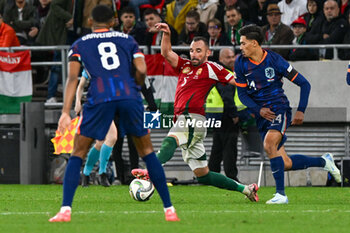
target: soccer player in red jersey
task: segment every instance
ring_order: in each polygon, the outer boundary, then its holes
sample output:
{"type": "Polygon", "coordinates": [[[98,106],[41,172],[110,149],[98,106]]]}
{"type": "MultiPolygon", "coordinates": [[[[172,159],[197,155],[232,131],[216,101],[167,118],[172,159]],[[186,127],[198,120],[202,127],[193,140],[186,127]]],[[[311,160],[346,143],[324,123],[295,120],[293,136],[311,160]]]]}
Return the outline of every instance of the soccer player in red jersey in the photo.
{"type": "MultiPolygon", "coordinates": [[[[219,173],[209,171],[203,140],[206,136],[207,129],[204,106],[207,95],[212,87],[218,82],[226,83],[235,85],[233,75],[220,65],[214,62],[207,61],[211,52],[206,38],[202,37],[194,37],[190,47],[190,54],[191,60],[181,58],[171,49],[170,34],[170,30],[167,24],[163,23],[159,23],[155,25],[156,29],[163,32],[163,36],[161,44],[161,52],[164,57],[169,63],[179,74],[175,97],[174,108],[175,122],[167,136],[163,141],[160,150],[157,155],[162,165],[172,158],[177,147],[181,148],[184,161],[188,164],[195,175],[199,183],[229,190],[242,192],[245,195],[252,201],[258,201],[257,191],[259,187],[255,184],[243,185],[219,173]]],[[[135,169],[131,172],[136,176],[141,177],[147,175],[147,170],[135,169]]]]}

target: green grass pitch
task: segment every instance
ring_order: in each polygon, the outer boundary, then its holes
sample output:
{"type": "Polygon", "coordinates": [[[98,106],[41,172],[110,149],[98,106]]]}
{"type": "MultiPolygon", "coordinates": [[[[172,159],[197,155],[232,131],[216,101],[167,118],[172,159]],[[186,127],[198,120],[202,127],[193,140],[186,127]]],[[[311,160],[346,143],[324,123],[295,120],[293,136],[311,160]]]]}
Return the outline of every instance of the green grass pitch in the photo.
{"type": "Polygon", "coordinates": [[[98,186],[91,186],[87,188],[78,187],[73,206],[72,222],[66,223],[49,223],[48,219],[58,212],[61,203],[62,185],[0,185],[0,232],[24,232],[73,233],[101,232],[105,233],[114,232],[178,232],[183,233],[202,232],[213,232],[217,233],[228,232],[269,232],[301,232],[305,233],[314,232],[329,232],[333,233],[350,232],[350,188],[304,187],[287,187],[286,191],[290,203],[286,205],[266,205],[265,201],[271,198],[274,191],[274,187],[262,187],[259,191],[260,202],[256,203],[251,202],[238,192],[233,192],[205,186],[175,186],[169,188],[173,203],[181,220],[180,222],[165,222],[160,198],[156,192],[148,202],[139,202],[132,200],[129,195],[127,186],[113,186],[109,188],[98,186]]]}

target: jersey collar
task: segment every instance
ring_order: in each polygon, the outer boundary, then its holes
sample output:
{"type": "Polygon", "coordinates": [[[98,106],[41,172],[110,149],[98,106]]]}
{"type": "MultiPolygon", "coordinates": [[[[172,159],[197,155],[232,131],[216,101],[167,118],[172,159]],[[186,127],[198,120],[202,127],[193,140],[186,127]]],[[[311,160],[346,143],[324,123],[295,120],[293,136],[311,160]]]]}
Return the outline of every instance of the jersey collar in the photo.
{"type": "Polygon", "coordinates": [[[263,50],[264,54],[262,58],[259,62],[256,62],[252,60],[249,58],[249,61],[254,64],[257,65],[261,64],[265,59],[267,55],[267,51],[265,50],[263,50]]]}
{"type": "Polygon", "coordinates": [[[102,29],[97,29],[92,32],[106,32],[110,30],[106,28],[100,28],[102,29]]]}

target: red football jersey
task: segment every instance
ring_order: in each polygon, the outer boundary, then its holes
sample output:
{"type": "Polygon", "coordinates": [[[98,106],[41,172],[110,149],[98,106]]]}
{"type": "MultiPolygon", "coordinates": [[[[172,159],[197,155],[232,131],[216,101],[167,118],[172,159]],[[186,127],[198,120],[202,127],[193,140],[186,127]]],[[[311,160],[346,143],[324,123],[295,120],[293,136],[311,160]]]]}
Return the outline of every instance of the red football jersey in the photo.
{"type": "Polygon", "coordinates": [[[218,82],[228,83],[234,76],[229,72],[222,66],[214,62],[209,61],[205,62],[199,66],[193,66],[190,61],[190,60],[179,57],[178,66],[175,68],[179,75],[178,81],[176,89],[174,107],[174,112],[175,116],[179,115],[185,112],[194,113],[205,115],[205,111],[204,106],[207,96],[212,87],[218,82]]]}

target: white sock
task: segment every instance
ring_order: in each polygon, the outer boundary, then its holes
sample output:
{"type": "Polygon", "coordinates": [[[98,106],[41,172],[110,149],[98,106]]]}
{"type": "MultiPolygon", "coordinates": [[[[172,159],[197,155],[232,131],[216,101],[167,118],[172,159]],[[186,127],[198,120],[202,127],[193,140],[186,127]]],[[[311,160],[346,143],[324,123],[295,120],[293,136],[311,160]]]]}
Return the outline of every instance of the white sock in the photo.
{"type": "Polygon", "coordinates": [[[174,211],[175,213],[175,209],[172,205],[171,207],[165,208],[164,207],[164,212],[165,212],[169,209],[171,209],[173,213],[174,211]]]}
{"type": "Polygon", "coordinates": [[[62,206],[60,210],[61,213],[63,213],[67,210],[71,211],[71,207],[69,206],[62,206]]]}
{"type": "Polygon", "coordinates": [[[248,185],[245,185],[244,190],[242,192],[243,194],[248,195],[249,195],[251,191],[249,190],[248,185]]]}

